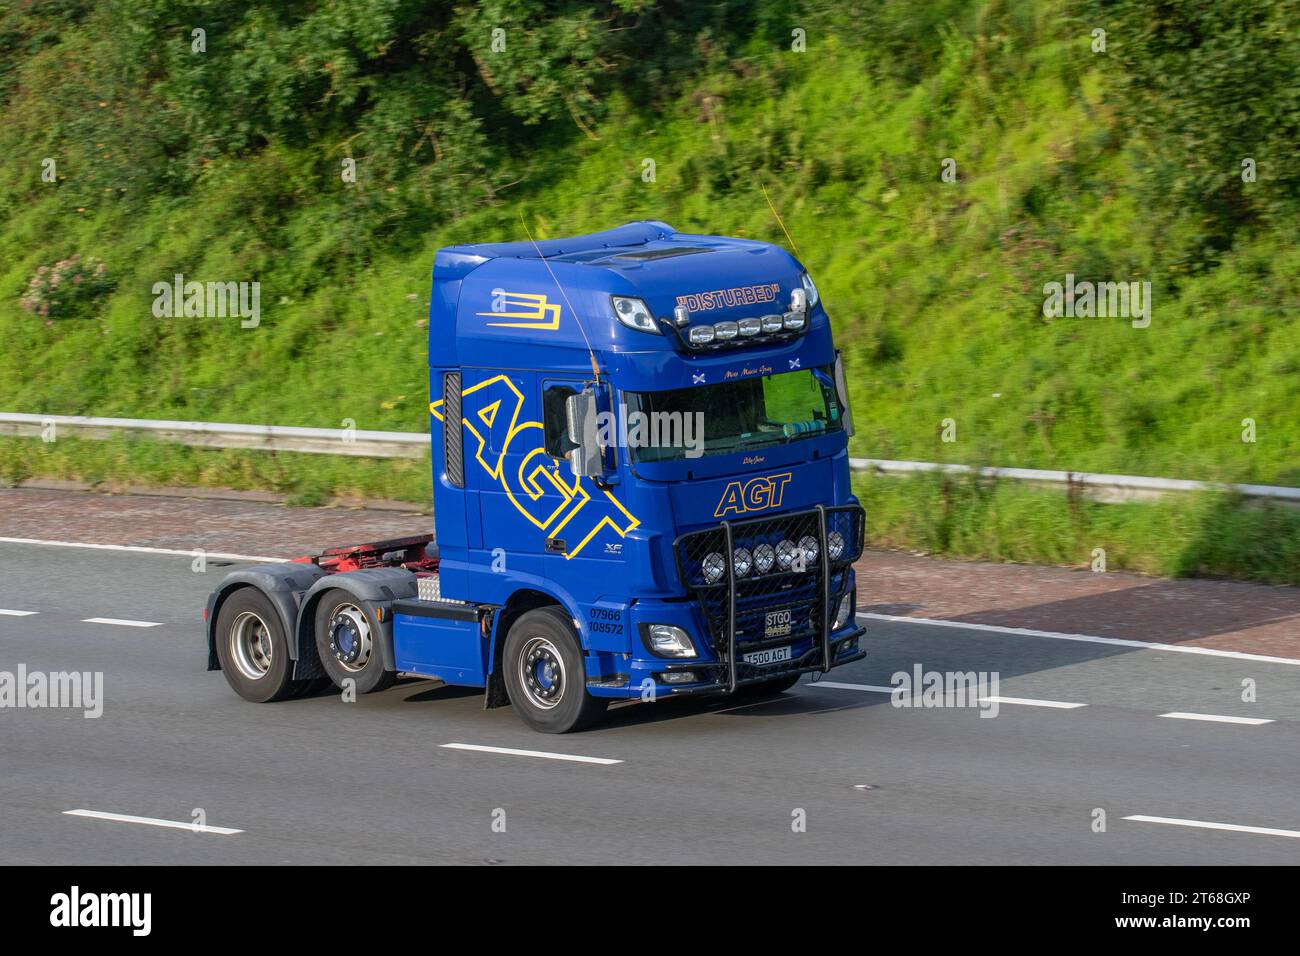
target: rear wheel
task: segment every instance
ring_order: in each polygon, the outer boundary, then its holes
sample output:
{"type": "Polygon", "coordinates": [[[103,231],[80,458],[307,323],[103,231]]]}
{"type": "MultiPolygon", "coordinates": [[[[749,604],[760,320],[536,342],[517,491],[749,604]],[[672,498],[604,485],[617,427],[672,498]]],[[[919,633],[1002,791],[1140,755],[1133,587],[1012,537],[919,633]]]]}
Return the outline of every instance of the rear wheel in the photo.
{"type": "Polygon", "coordinates": [[[545,607],[525,613],[510,628],[503,651],[503,669],[510,700],[517,713],[532,729],[545,733],[565,733],[589,726],[604,713],[608,701],[587,694],[584,661],[574,629],[566,614],[557,607],[545,607]]]}
{"type": "Polygon", "coordinates": [[[294,695],[301,687],[301,682],[292,681],[293,664],[284,627],[274,606],[266,596],[253,587],[245,587],[235,592],[225,600],[218,615],[215,630],[215,644],[221,671],[237,694],[251,702],[268,702],[281,700],[294,695]]]}
{"type": "Polygon", "coordinates": [[[379,643],[381,632],[379,624],[353,595],[340,589],[331,589],[322,595],[317,605],[314,630],[317,649],[323,667],[332,682],[342,689],[346,680],[355,681],[355,691],[360,694],[380,691],[392,685],[396,679],[396,673],[385,670],[379,643]]]}

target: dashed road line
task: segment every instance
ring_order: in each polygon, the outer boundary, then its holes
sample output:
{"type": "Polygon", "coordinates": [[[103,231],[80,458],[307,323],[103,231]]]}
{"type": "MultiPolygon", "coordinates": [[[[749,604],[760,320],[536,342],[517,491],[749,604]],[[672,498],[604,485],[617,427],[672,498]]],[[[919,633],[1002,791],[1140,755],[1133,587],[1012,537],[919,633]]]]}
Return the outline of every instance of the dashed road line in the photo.
{"type": "Polygon", "coordinates": [[[26,610],[6,609],[0,608],[0,616],[5,616],[22,617],[35,615],[40,612],[26,610]]]}
{"type": "Polygon", "coordinates": [[[219,835],[232,835],[245,832],[240,829],[213,826],[181,821],[171,821],[161,819],[82,809],[63,811],[65,815],[119,822],[147,825],[165,828],[186,830],[197,833],[205,833],[219,835]]]}
{"type": "Polygon", "coordinates": [[[1300,839],[1300,830],[1293,830],[1232,824],[1144,815],[1130,815],[1122,818],[1129,821],[1153,823],[1204,829],[1247,833],[1300,839]]]}
{"type": "Polygon", "coordinates": [[[979,699],[981,703],[987,702],[994,703],[1062,709],[1075,709],[1087,706],[1085,703],[1056,701],[1002,696],[988,696],[979,699]]]}
{"type": "Polygon", "coordinates": [[[1236,724],[1256,726],[1276,722],[1272,719],[1239,717],[1226,715],[1218,715],[1183,712],[1169,712],[1158,715],[1167,718],[1236,724]]]}
{"type": "Polygon", "coordinates": [[[857,618],[897,623],[975,630],[1012,636],[1021,636],[1092,643],[1218,657],[1267,663],[1276,663],[1300,666],[1300,658],[1279,657],[1195,646],[1151,642],[993,625],[920,617],[912,617],[859,612],[857,618]]]}
{"type": "MultiPolygon", "coordinates": [[[[1090,706],[1084,702],[1072,702],[993,695],[979,698],[979,703],[992,703],[1066,710],[1073,710],[1090,706]]],[[[1256,726],[1277,722],[1273,719],[1253,718],[1180,712],[1168,712],[1158,716],[1170,718],[1256,726]]],[[[805,687],[835,689],[892,695],[897,688],[889,686],[860,684],[821,680],[799,685],[805,687]]]]}
{"type": "Polygon", "coordinates": [[[446,749],[483,752],[488,753],[539,758],[604,765],[622,764],[623,760],[578,755],[499,747],[458,743],[448,743],[439,746],[446,749]]]}
{"type": "Polygon", "coordinates": [[[152,622],[124,619],[97,617],[83,619],[82,623],[100,624],[144,628],[162,626],[161,622],[152,622]]]}

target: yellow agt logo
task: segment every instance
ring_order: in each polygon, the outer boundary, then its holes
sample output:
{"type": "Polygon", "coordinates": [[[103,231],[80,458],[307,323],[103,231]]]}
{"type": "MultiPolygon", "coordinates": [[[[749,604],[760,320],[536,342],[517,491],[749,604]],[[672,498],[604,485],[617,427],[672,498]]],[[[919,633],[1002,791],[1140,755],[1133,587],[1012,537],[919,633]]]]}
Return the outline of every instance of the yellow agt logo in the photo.
{"type": "MultiPolygon", "coordinates": [[[[601,532],[606,529],[622,539],[640,523],[609,490],[595,486],[591,479],[569,478],[544,451],[544,427],[541,421],[524,421],[525,397],[508,375],[499,374],[463,390],[461,425],[474,440],[466,440],[466,452],[473,448],[473,457],[518,512],[547,537],[557,538],[563,533],[569,543],[564,553],[566,561],[578,555],[601,532]]],[[[447,427],[457,426],[444,420],[444,399],[430,403],[430,413],[447,427]]],[[[606,542],[605,554],[621,555],[621,543],[606,542]]]]}
{"type": "Polygon", "coordinates": [[[714,516],[720,518],[733,514],[741,514],[774,508],[781,505],[785,485],[793,475],[788,472],[775,475],[755,477],[746,481],[732,481],[726,486],[714,516]]]}
{"type": "Polygon", "coordinates": [[[475,313],[481,316],[518,319],[523,321],[507,322],[488,322],[487,326],[514,328],[524,328],[540,330],[554,330],[558,328],[560,316],[560,305],[549,303],[544,294],[510,292],[497,288],[492,291],[492,311],[475,313]]]}

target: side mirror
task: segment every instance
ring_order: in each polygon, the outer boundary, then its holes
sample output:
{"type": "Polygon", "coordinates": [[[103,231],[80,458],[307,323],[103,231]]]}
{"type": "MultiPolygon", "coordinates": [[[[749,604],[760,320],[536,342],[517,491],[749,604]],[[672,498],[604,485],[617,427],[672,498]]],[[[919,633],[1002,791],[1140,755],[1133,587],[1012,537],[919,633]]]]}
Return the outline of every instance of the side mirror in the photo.
{"type": "Polygon", "coordinates": [[[603,455],[597,440],[597,422],[598,412],[596,391],[588,387],[580,393],[569,396],[566,400],[567,431],[569,440],[576,446],[569,456],[573,474],[577,477],[600,477],[603,473],[603,455]]]}
{"type": "Polygon", "coordinates": [[[851,408],[849,400],[843,363],[841,354],[837,351],[834,366],[834,379],[837,398],[841,407],[842,427],[847,437],[853,437],[854,429],[851,408]]]}

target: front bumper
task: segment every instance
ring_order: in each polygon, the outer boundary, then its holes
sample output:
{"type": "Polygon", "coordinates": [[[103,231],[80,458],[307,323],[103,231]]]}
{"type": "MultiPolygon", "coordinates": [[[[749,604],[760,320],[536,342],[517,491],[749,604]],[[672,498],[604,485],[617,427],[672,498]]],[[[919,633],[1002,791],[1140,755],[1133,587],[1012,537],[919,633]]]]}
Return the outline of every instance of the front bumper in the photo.
{"type": "Polygon", "coordinates": [[[852,564],[861,554],[865,519],[860,506],[848,505],[731,522],[681,536],[675,543],[681,577],[695,601],[638,605],[633,617],[686,628],[697,647],[695,658],[658,658],[647,651],[623,660],[619,674],[589,680],[588,691],[596,696],[642,698],[652,686],[654,696],[732,692],[741,687],[814,671],[823,672],[866,656],[857,643],[864,633],[853,618],[833,631],[837,607],[846,595],[856,604],[856,584],[852,564]],[[738,572],[736,562],[763,545],[789,544],[792,540],[807,548],[808,559],[798,565],[771,563],[761,573],[756,562],[738,572]],[[771,663],[747,663],[747,654],[789,646],[790,660],[771,663]],[[670,675],[688,674],[699,679],[669,684],[670,675]],[[717,575],[718,557],[725,555],[725,572],[717,575]],[[707,562],[713,570],[712,581],[703,571],[707,562]]]}
{"type": "Polygon", "coordinates": [[[867,654],[858,644],[866,631],[861,626],[853,625],[836,633],[830,640],[831,656],[830,668],[825,667],[821,645],[813,645],[791,661],[768,665],[748,665],[744,675],[738,676],[734,689],[731,684],[729,663],[724,660],[686,659],[636,659],[629,662],[629,673],[606,677],[592,677],[587,684],[587,691],[594,696],[622,699],[646,697],[647,688],[653,686],[655,696],[671,696],[727,694],[738,688],[794,675],[818,673],[863,659],[867,654]],[[684,684],[666,683],[662,675],[668,673],[692,673],[700,676],[700,680],[684,684]]]}
{"type": "Polygon", "coordinates": [[[830,664],[826,665],[822,646],[812,646],[797,659],[777,665],[748,665],[732,683],[731,670],[727,662],[696,663],[684,662],[674,663],[658,669],[663,672],[693,672],[707,675],[708,679],[699,683],[679,685],[656,682],[656,692],[672,695],[730,693],[744,686],[758,684],[780,678],[808,673],[824,673],[835,667],[863,659],[866,653],[857,643],[865,633],[865,629],[855,626],[830,640],[830,664]]]}

